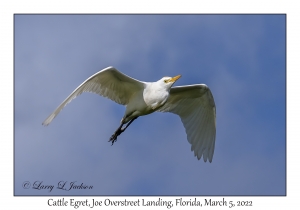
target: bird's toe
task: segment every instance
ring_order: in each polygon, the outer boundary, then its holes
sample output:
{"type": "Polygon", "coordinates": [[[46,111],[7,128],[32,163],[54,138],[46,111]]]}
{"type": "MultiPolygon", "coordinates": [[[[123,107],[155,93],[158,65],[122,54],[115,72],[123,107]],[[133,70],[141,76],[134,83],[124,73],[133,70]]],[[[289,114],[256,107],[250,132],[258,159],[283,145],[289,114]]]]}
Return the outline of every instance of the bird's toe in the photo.
{"type": "Polygon", "coordinates": [[[112,142],[112,146],[116,140],[117,142],[117,136],[119,136],[115,133],[109,138],[111,139],[107,142],[112,142]]]}

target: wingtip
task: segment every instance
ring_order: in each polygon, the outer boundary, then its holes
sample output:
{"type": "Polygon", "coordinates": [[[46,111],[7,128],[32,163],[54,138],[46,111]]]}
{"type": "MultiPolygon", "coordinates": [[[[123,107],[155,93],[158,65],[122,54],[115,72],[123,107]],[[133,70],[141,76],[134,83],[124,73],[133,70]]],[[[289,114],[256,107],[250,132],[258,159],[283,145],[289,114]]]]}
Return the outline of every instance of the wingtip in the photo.
{"type": "Polygon", "coordinates": [[[44,126],[48,126],[48,124],[44,122],[41,124],[44,126]]]}
{"type": "Polygon", "coordinates": [[[209,163],[212,163],[212,159],[214,158],[210,157],[206,157],[206,159],[202,153],[201,156],[198,156],[196,152],[194,151],[195,152],[194,155],[198,160],[201,160],[202,155],[203,157],[203,161],[206,163],[208,159],[209,163]]]}

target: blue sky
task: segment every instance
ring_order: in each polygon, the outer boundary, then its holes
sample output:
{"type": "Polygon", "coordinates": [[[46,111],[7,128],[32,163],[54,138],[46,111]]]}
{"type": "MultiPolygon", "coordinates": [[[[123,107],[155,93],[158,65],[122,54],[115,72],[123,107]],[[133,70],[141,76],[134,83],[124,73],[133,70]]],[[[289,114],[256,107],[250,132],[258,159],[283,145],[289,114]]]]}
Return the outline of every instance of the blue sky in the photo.
{"type": "Polygon", "coordinates": [[[286,17],[282,15],[14,15],[14,72],[15,86],[14,127],[15,195],[286,195],[286,131],[285,126],[286,68],[286,17]],[[113,66],[131,77],[144,81],[156,81],[165,76],[183,75],[174,85],[207,84],[213,93],[217,109],[217,135],[213,163],[206,163],[194,157],[179,117],[169,113],[156,113],[139,118],[121,135],[113,146],[107,142],[122,118],[125,108],[107,99],[94,94],[86,93],[80,96],[70,103],[47,128],[41,125],[45,118],[80,84],[88,77],[107,66],[113,66]],[[23,189],[22,184],[26,181],[32,183],[39,181],[46,185],[56,185],[60,181],[82,183],[93,186],[93,190],[77,190],[65,191],[57,189],[49,190],[23,189]]]}

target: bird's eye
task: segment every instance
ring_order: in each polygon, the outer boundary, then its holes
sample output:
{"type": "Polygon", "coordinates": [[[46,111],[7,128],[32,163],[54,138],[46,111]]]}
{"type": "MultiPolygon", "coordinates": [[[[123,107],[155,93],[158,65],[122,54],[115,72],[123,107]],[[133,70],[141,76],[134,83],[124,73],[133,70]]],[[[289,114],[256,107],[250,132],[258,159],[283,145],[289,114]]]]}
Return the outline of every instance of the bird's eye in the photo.
{"type": "Polygon", "coordinates": [[[168,79],[165,79],[164,82],[167,83],[168,81],[168,79]]]}

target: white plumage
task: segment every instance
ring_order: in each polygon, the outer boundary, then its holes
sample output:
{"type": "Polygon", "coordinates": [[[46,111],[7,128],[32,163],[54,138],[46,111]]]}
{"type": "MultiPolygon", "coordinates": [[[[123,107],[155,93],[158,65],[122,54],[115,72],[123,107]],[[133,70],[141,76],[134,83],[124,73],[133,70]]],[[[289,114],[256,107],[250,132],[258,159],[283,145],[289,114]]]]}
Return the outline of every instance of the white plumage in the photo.
{"type": "Polygon", "coordinates": [[[109,140],[113,143],[117,140],[117,136],[121,134],[134,120],[140,116],[149,114],[155,111],[166,112],[170,112],[179,115],[187,133],[187,138],[195,155],[199,159],[203,156],[204,161],[212,161],[215,146],[216,128],[216,109],[213,97],[211,91],[206,85],[202,84],[172,87],[172,85],[182,76],[170,77],[164,77],[156,82],[142,82],[127,76],[113,67],[107,67],[89,78],[73,91],[43,123],[43,125],[48,125],[68,103],[83,92],[92,92],[108,98],[118,103],[126,106],[125,113],[121,121],[121,125],[112,136],[109,140]],[[125,128],[121,127],[126,124],[125,128]]]}

